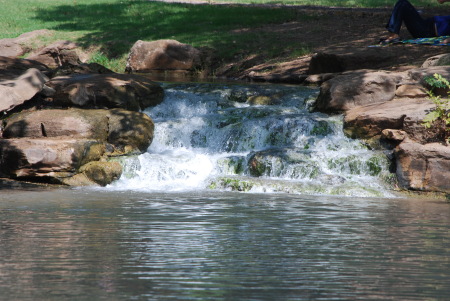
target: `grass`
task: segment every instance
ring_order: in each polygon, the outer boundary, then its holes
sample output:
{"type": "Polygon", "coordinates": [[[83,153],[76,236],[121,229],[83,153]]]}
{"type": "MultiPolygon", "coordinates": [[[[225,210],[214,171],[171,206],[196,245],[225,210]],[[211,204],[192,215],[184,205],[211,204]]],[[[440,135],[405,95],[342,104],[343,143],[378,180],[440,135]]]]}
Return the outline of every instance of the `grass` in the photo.
{"type": "MultiPolygon", "coordinates": [[[[217,50],[219,56],[225,61],[252,54],[261,54],[269,58],[273,57],[289,48],[297,56],[309,51],[307,46],[300,41],[293,40],[287,43],[279,43],[276,33],[255,34],[247,30],[269,24],[277,24],[309,17],[288,8],[272,7],[198,5],[175,4],[143,0],[0,0],[0,29],[0,38],[11,38],[36,29],[49,29],[54,31],[53,36],[44,38],[49,42],[60,39],[67,39],[78,43],[85,49],[95,49],[91,60],[102,64],[116,71],[123,71],[129,49],[138,40],[174,39],[198,47],[206,46],[217,50]]],[[[381,6],[392,5],[392,1],[378,0],[348,1],[344,0],[298,1],[239,0],[226,2],[243,3],[275,3],[309,5],[354,6],[381,6]]],[[[436,1],[422,0],[423,5],[433,5],[436,1]]],[[[211,2],[222,2],[226,0],[211,0],[211,2]]]]}
{"type": "MultiPolygon", "coordinates": [[[[255,4],[267,4],[290,5],[304,5],[319,6],[342,7],[361,7],[372,8],[379,7],[391,7],[395,4],[395,0],[204,0],[212,4],[217,3],[232,3],[255,4]]],[[[437,1],[425,0],[412,0],[411,2],[415,5],[419,7],[433,7],[439,5],[437,1]]]]}

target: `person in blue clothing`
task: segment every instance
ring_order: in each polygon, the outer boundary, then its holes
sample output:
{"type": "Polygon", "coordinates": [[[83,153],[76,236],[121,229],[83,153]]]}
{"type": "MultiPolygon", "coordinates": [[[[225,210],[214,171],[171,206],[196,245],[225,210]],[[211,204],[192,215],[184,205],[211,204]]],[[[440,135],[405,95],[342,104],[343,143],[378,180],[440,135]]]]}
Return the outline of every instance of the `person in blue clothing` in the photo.
{"type": "MultiPolygon", "coordinates": [[[[410,34],[415,38],[425,38],[450,35],[450,16],[435,16],[430,18],[424,19],[412,4],[407,0],[398,0],[394,7],[390,18],[386,27],[389,33],[387,37],[380,40],[380,44],[387,44],[399,42],[401,41],[399,34],[403,22],[410,34]]],[[[450,0],[436,0],[441,4],[446,2],[450,2],[450,0]]],[[[446,39],[443,43],[450,43],[450,39],[446,39]]]]}

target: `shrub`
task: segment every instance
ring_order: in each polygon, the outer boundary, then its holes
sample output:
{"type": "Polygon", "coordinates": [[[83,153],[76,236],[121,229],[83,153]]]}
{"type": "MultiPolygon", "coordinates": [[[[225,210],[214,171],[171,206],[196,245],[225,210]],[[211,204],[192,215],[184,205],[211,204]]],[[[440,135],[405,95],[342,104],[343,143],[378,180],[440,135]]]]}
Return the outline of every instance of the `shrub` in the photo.
{"type": "Polygon", "coordinates": [[[450,131],[448,126],[450,125],[450,99],[447,97],[442,98],[439,94],[438,96],[435,91],[439,89],[444,89],[448,97],[450,89],[450,84],[448,80],[443,77],[439,74],[435,74],[432,76],[428,77],[423,80],[431,87],[428,91],[429,98],[432,100],[436,107],[426,115],[423,120],[423,125],[428,128],[436,127],[443,132],[444,139],[446,143],[450,143],[450,131]]]}

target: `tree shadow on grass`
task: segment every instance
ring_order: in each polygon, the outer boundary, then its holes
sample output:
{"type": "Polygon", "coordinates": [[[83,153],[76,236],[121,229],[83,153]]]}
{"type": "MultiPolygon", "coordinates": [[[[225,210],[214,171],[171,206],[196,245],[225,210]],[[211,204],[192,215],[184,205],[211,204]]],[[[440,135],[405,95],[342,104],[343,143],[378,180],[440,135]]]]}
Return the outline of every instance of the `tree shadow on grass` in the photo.
{"type": "Polygon", "coordinates": [[[110,58],[119,57],[127,53],[133,44],[138,40],[174,39],[197,47],[202,46],[209,46],[225,53],[245,47],[252,42],[252,36],[232,31],[238,29],[259,26],[265,24],[286,22],[295,18],[297,14],[291,10],[284,10],[277,8],[262,8],[235,6],[190,5],[145,1],[113,1],[108,4],[84,4],[62,5],[36,11],[36,19],[50,23],[58,22],[51,29],[59,31],[74,32],[86,32],[77,41],[82,47],[99,46],[101,51],[110,58]]]}

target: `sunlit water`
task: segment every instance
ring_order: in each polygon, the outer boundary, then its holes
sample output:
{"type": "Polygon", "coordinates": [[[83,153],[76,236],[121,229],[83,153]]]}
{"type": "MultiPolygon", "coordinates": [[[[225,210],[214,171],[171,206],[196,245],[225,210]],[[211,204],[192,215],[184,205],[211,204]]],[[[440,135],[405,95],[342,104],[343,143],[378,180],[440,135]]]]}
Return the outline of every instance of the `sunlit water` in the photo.
{"type": "Polygon", "coordinates": [[[397,198],[393,199],[327,197],[275,194],[221,193],[213,192],[168,194],[125,192],[100,192],[95,190],[78,189],[49,191],[2,191],[0,198],[0,300],[448,300],[450,296],[450,204],[440,201],[429,201],[397,198]]]}

